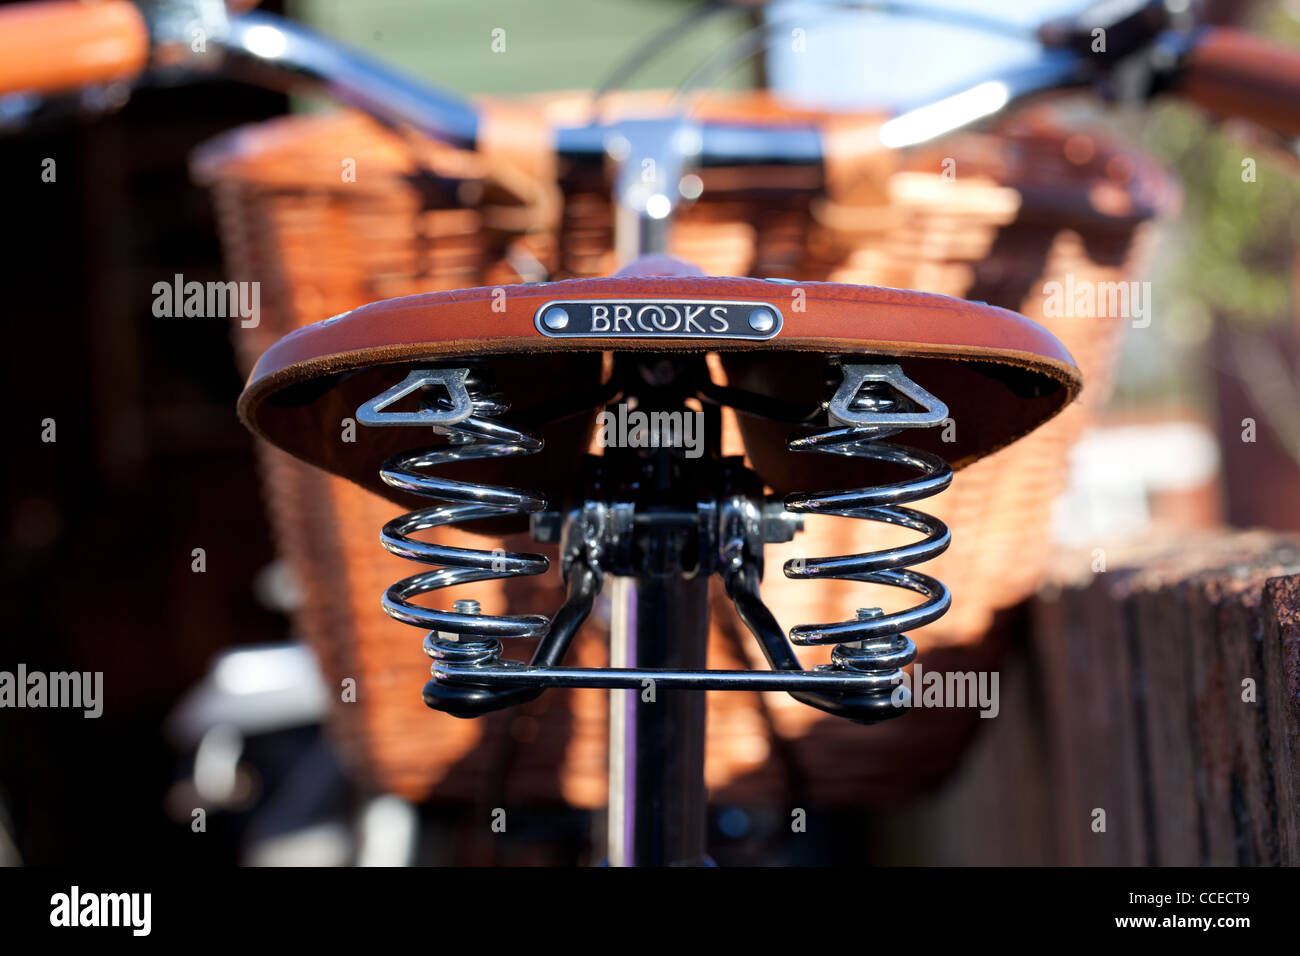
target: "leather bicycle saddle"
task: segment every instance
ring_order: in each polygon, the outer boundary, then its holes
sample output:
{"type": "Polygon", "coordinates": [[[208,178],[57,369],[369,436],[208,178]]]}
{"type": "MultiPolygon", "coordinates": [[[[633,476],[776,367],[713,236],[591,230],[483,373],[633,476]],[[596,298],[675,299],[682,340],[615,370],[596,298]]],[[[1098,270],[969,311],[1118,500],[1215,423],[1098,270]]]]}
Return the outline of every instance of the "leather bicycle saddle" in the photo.
{"type": "Polygon", "coordinates": [[[484,483],[518,483],[518,469],[526,469],[529,486],[549,495],[562,488],[589,445],[605,373],[603,352],[718,352],[731,389],[791,412],[787,419],[737,412],[747,454],[759,476],[778,493],[859,483],[864,465],[789,454],[785,444],[793,426],[823,399],[826,355],[861,356],[898,363],[913,381],[948,401],[953,428],[919,433],[913,446],[940,454],[956,469],[992,453],[1053,417],[1078,394],[1082,375],[1063,345],[1036,323],[1008,310],[940,295],[846,284],[707,277],[678,260],[656,255],[641,260],[612,277],[465,289],[379,301],[294,331],[272,346],[255,366],[239,404],[240,416],[255,433],[295,456],[407,505],[415,499],[379,481],[377,463],[427,442],[427,430],[415,428],[357,428],[352,442],[340,439],[343,425],[365,401],[402,381],[410,368],[479,361],[509,390],[510,411],[503,420],[538,432],[545,446],[524,464],[508,460],[460,463],[451,476],[484,483]]]}

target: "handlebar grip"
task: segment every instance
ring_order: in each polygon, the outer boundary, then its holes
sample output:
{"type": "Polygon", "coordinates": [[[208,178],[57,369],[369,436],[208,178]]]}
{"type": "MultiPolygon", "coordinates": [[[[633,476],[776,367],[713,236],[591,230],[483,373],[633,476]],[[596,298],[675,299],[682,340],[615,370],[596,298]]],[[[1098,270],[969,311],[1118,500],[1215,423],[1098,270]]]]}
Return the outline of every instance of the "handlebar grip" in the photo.
{"type": "Polygon", "coordinates": [[[74,0],[50,0],[46,2],[22,3],[0,7],[0,93],[21,92],[52,92],[134,77],[144,69],[149,56],[149,33],[143,16],[130,0],[108,0],[91,3],[74,0]]]}
{"type": "Polygon", "coordinates": [[[1185,58],[1175,93],[1220,117],[1246,119],[1286,136],[1300,136],[1300,49],[1276,44],[1241,30],[1215,27],[1202,30],[1195,38],[1185,58]]]}

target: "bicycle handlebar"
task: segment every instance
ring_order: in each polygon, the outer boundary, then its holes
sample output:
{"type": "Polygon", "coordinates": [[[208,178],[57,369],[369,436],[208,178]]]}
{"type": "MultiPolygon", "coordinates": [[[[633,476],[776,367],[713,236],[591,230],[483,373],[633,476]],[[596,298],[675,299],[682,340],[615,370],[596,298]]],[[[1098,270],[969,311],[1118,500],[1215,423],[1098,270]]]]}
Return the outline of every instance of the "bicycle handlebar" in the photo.
{"type": "Polygon", "coordinates": [[[224,68],[238,76],[270,87],[289,87],[305,81],[340,101],[381,119],[413,127],[431,138],[468,148],[476,144],[480,120],[477,109],[459,97],[404,74],[294,22],[259,12],[250,12],[230,19],[228,34],[216,39],[225,54],[224,68]]]}
{"type": "Polygon", "coordinates": [[[1176,93],[1211,113],[1224,117],[1245,119],[1286,136],[1300,136],[1300,57],[1294,49],[1281,46],[1240,30],[1229,28],[1203,29],[1193,40],[1185,57],[1181,74],[1173,88],[1176,93]]]}
{"type": "MultiPolygon", "coordinates": [[[[409,126],[427,136],[465,148],[478,147],[484,123],[478,109],[460,97],[402,73],[296,23],[251,10],[224,20],[209,41],[217,55],[197,54],[188,63],[194,70],[216,69],[260,85],[288,89],[306,83],[387,123],[409,126]]],[[[85,3],[74,0],[50,0],[0,7],[0,92],[52,92],[137,76],[147,67],[151,45],[184,43],[183,37],[159,36],[169,26],[151,23],[130,0],[85,3]]],[[[1168,88],[1212,112],[1254,120],[1284,134],[1300,134],[1300,54],[1231,28],[1203,28],[1190,36],[1168,88]]],[[[1046,45],[1037,62],[885,121],[879,133],[882,147],[895,148],[923,142],[997,112],[1027,97],[1093,83],[1098,74],[1085,54],[1067,44],[1046,45]]],[[[690,122],[698,136],[694,161],[702,165],[782,164],[815,165],[828,160],[824,130],[806,119],[779,124],[690,122]]],[[[554,130],[556,150],[563,156],[600,156],[611,130],[598,124],[554,130]]]]}

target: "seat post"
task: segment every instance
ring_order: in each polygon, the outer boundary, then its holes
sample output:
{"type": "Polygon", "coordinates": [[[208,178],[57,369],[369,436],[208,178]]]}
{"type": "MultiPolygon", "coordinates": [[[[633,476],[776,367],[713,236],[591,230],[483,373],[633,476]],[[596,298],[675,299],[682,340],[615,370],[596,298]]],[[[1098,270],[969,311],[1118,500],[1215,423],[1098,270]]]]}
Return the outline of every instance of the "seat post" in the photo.
{"type": "MultiPolygon", "coordinates": [[[[611,866],[704,865],[706,861],[707,800],[704,782],[706,695],[688,690],[664,691],[646,680],[640,689],[610,690],[607,858],[611,866]]],[[[614,169],[615,245],[621,276],[702,276],[697,266],[667,256],[671,221],[682,196],[683,178],[699,151],[698,131],[680,117],[622,123],[606,147],[614,169]]],[[[703,669],[706,664],[709,627],[708,574],[685,577],[678,569],[647,568],[634,577],[616,577],[611,597],[610,666],[683,670],[703,669]]],[[[659,536],[663,552],[670,553],[669,530],[650,528],[651,537],[659,536]]]]}
{"type": "MultiPolygon", "coordinates": [[[[715,541],[701,529],[696,511],[703,488],[713,487],[718,435],[708,435],[702,458],[690,459],[683,447],[605,448],[606,481],[610,486],[637,488],[629,526],[616,521],[616,549],[620,555],[611,591],[610,666],[662,672],[697,672],[706,668],[709,630],[709,580],[715,541]],[[682,537],[695,535],[693,547],[682,537]]],[[[706,695],[691,689],[666,689],[649,674],[637,687],[610,691],[609,796],[606,839],[608,863],[623,866],[686,866],[707,864],[705,843],[707,808],[704,774],[706,695]]],[[[695,387],[685,364],[648,359],[615,365],[615,375],[642,382],[653,367],[661,387],[634,388],[631,398],[639,408],[693,416],[680,398],[695,387]]],[[[698,432],[703,439],[710,428],[701,420],[698,432]]]]}
{"type": "MultiPolygon", "coordinates": [[[[640,689],[613,690],[610,699],[610,780],[607,843],[609,864],[620,866],[702,865],[707,862],[705,843],[707,802],[704,781],[705,710],[706,694],[690,690],[663,691],[647,679],[640,689]]],[[[614,610],[611,623],[611,662],[614,667],[702,669],[706,666],[709,614],[707,576],[648,575],[615,579],[612,595],[614,610]]]]}

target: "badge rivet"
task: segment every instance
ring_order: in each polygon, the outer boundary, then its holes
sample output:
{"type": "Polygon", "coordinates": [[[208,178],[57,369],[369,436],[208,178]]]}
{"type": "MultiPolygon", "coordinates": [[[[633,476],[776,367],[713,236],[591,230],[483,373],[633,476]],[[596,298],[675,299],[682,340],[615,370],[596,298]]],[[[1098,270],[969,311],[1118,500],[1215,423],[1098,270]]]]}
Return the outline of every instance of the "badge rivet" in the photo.
{"type": "Polygon", "coordinates": [[[775,317],[772,312],[766,309],[757,309],[749,314],[749,324],[751,328],[758,332],[763,333],[770,331],[774,328],[775,322],[775,317]]]}

